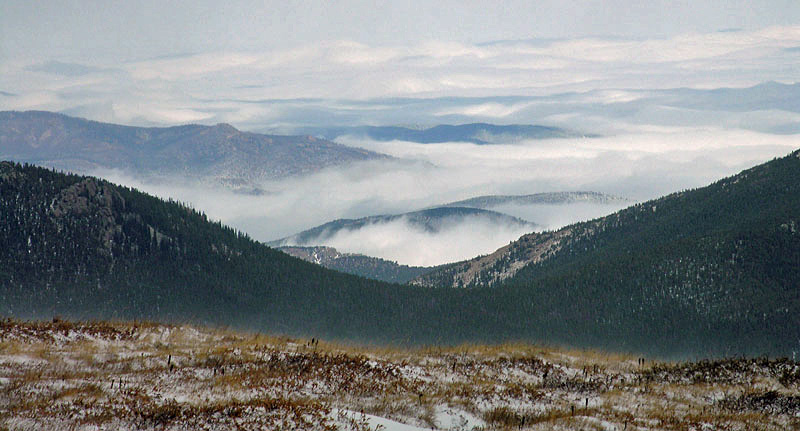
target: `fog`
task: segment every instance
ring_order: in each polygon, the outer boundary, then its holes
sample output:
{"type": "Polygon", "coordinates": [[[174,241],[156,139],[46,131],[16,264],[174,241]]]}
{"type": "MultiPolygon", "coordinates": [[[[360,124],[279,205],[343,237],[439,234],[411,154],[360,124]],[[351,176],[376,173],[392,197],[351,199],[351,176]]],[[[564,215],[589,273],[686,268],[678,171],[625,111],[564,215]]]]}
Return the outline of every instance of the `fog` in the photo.
{"type": "Polygon", "coordinates": [[[536,220],[537,224],[541,226],[541,230],[554,230],[573,223],[590,220],[610,214],[627,207],[634,203],[632,200],[627,202],[605,203],[596,203],[578,202],[566,204],[542,204],[530,205],[508,204],[491,207],[488,209],[528,220],[536,220]]]}
{"type": "Polygon", "coordinates": [[[507,226],[495,224],[483,217],[471,217],[467,216],[456,222],[444,224],[441,229],[434,233],[426,231],[402,218],[389,222],[381,222],[369,224],[359,229],[352,230],[344,229],[323,240],[319,244],[333,247],[342,252],[354,252],[382,258],[409,265],[420,266],[430,266],[472,258],[479,255],[490,253],[531,230],[517,226],[507,226]]]}
{"type": "MultiPolygon", "coordinates": [[[[772,158],[782,156],[800,147],[800,139],[795,135],[776,135],[743,130],[677,128],[673,127],[598,138],[557,139],[526,142],[514,145],[477,145],[468,143],[420,144],[405,142],[378,142],[352,138],[342,139],[344,143],[393,155],[399,160],[365,162],[324,170],[308,176],[266,182],[258,186],[266,192],[257,196],[235,193],[209,182],[197,184],[176,178],[159,180],[136,178],[120,171],[99,171],[94,174],[164,197],[170,197],[190,204],[213,218],[244,231],[261,242],[279,239],[339,218],[358,218],[373,215],[402,213],[482,195],[497,194],[524,194],[565,191],[594,191],[625,197],[634,202],[658,197],[675,191],[702,186],[772,158]]],[[[486,253],[519,237],[523,232],[505,227],[468,222],[435,234],[418,232],[403,223],[381,225],[341,234],[325,243],[343,251],[362,253],[413,265],[433,265],[486,253]]],[[[504,206],[493,209],[554,229],[570,223],[605,215],[625,205],[579,203],[567,205],[504,206]]]]}

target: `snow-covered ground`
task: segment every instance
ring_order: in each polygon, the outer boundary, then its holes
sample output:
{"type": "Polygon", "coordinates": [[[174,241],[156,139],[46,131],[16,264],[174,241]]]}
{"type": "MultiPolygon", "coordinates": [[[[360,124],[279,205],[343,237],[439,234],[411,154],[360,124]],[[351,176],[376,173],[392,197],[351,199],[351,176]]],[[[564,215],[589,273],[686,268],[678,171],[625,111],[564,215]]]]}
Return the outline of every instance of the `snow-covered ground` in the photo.
{"type": "Polygon", "coordinates": [[[57,429],[82,430],[115,429],[131,430],[260,429],[423,431],[427,430],[550,429],[577,430],[771,430],[800,429],[800,364],[789,360],[739,359],[685,363],[662,363],[600,352],[558,350],[529,345],[434,347],[423,349],[364,348],[195,327],[126,323],[21,322],[0,320],[0,429],[19,430],[57,429]]]}

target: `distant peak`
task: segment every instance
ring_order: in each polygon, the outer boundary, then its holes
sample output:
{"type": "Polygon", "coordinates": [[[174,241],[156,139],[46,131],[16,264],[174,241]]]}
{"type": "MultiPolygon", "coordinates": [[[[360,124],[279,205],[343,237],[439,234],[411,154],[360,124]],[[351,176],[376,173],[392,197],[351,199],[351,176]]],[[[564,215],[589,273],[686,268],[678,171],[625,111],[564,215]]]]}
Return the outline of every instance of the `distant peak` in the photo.
{"type": "Polygon", "coordinates": [[[215,125],[215,127],[223,131],[228,132],[237,132],[239,131],[235,127],[230,124],[226,123],[219,123],[215,125]]]}

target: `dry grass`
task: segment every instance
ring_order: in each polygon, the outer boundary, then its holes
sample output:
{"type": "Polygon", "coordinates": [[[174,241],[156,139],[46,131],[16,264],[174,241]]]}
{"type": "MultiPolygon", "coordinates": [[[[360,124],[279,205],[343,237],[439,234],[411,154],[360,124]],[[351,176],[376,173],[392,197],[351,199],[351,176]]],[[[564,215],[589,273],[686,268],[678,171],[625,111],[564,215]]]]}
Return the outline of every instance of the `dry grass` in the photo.
{"type": "Polygon", "coordinates": [[[789,360],[739,359],[685,363],[640,363],[633,357],[593,351],[566,350],[519,343],[409,349],[344,345],[223,330],[136,322],[23,322],[3,320],[0,329],[0,429],[77,429],[99,427],[110,429],[281,429],[358,430],[375,429],[367,415],[374,415],[424,428],[490,429],[743,430],[779,430],[800,428],[800,365],[789,360]]]}

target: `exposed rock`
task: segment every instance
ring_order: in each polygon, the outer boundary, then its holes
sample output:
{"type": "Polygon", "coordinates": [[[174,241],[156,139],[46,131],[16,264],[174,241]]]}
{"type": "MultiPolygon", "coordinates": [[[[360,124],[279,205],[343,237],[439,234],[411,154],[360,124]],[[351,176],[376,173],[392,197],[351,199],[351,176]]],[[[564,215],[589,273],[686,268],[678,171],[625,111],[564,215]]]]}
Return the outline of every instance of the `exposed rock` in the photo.
{"type": "Polygon", "coordinates": [[[124,210],[125,202],[123,198],[106,183],[92,178],[87,178],[61,191],[53,200],[50,206],[50,214],[57,219],[69,215],[80,215],[93,214],[94,228],[98,229],[100,239],[106,252],[110,252],[114,235],[121,230],[121,226],[116,223],[114,211],[115,207],[120,210],[124,210]]]}

